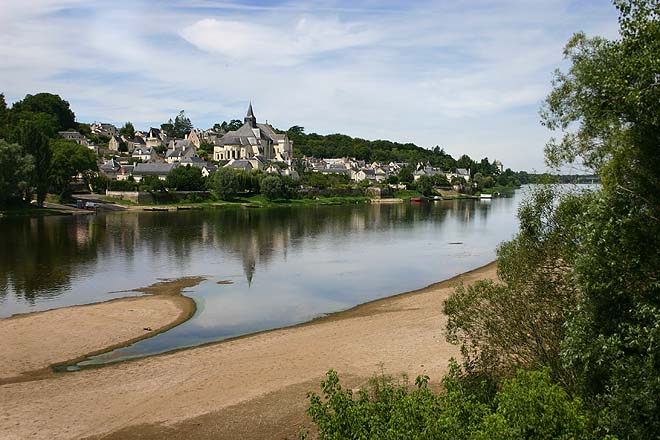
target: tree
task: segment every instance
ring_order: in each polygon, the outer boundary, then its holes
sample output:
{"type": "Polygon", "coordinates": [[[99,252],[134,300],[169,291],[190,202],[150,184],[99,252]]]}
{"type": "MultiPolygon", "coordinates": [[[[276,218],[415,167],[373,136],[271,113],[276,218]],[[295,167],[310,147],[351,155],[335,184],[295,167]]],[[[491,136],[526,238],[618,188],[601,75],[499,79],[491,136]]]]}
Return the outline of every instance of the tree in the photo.
{"type": "Polygon", "coordinates": [[[226,123],[225,129],[228,131],[234,131],[239,129],[243,124],[243,122],[237,119],[232,119],[227,125],[226,123]]]}
{"type": "Polygon", "coordinates": [[[163,132],[169,137],[177,137],[175,136],[174,127],[174,123],[172,119],[170,118],[167,123],[163,123],[160,127],[163,132]]]}
{"type": "Polygon", "coordinates": [[[546,146],[546,161],[556,167],[580,161],[600,174],[604,190],[591,204],[585,205],[580,239],[581,251],[574,267],[574,277],[582,293],[580,305],[567,322],[567,335],[562,344],[562,359],[577,375],[581,393],[612,432],[624,438],[660,438],[660,404],[655,396],[660,395],[660,366],[657,361],[660,314],[658,275],[660,271],[660,153],[660,89],[657,85],[660,74],[660,3],[656,0],[617,0],[615,4],[619,11],[620,39],[613,41],[578,33],[568,43],[564,52],[570,66],[567,72],[556,71],[553,89],[542,110],[542,120],[547,127],[561,133],[561,139],[551,139],[546,146]]]}
{"type": "Polygon", "coordinates": [[[26,95],[24,99],[13,104],[12,109],[12,113],[17,114],[24,112],[37,113],[43,113],[54,116],[57,122],[57,131],[72,129],[78,128],[75,121],[75,114],[71,111],[69,103],[57,95],[49,93],[39,93],[35,95],[26,95]]]}
{"type": "Polygon", "coordinates": [[[173,137],[178,138],[183,138],[192,131],[193,125],[191,121],[185,114],[184,110],[181,110],[175,118],[173,125],[173,137]]]}
{"type": "Polygon", "coordinates": [[[467,170],[474,170],[475,166],[475,163],[468,155],[464,154],[456,161],[456,167],[459,168],[463,168],[467,170]]]}
{"type": "Polygon", "coordinates": [[[42,206],[48,191],[52,153],[49,144],[48,137],[41,131],[39,126],[33,122],[26,121],[22,121],[17,130],[18,143],[23,147],[26,153],[31,155],[34,159],[34,171],[30,183],[35,189],[38,205],[42,206]]]}
{"type": "Polygon", "coordinates": [[[400,182],[405,183],[411,183],[414,181],[413,172],[412,168],[408,166],[401,169],[398,174],[399,180],[400,182]]]}
{"type": "Polygon", "coordinates": [[[498,273],[501,283],[479,282],[466,289],[460,287],[444,302],[444,312],[448,316],[447,340],[460,345],[467,370],[496,382],[514,375],[518,368],[532,369],[548,367],[556,378],[568,385],[573,383],[572,373],[563,368],[560,359],[560,345],[565,333],[564,325],[570,312],[578,305],[579,292],[572,280],[572,266],[574,262],[578,235],[576,220],[590,196],[567,195],[560,197],[550,189],[536,191],[519,209],[520,232],[514,239],[498,247],[498,273]]]}
{"type": "Polygon", "coordinates": [[[130,121],[127,121],[119,130],[119,135],[124,137],[128,139],[133,139],[135,136],[135,129],[133,125],[130,121]]]}
{"type": "Polygon", "coordinates": [[[189,166],[179,166],[171,171],[167,176],[165,182],[165,186],[168,188],[172,188],[178,191],[203,191],[205,187],[204,177],[202,175],[200,168],[189,166]]]}
{"type": "Polygon", "coordinates": [[[23,148],[17,144],[11,144],[0,138],[0,207],[6,206],[7,202],[12,199],[20,199],[22,195],[29,191],[30,185],[30,181],[34,171],[34,159],[30,154],[26,154],[23,148]]]}
{"type": "Polygon", "coordinates": [[[93,171],[98,171],[96,156],[93,151],[88,148],[73,141],[61,140],[50,140],[50,146],[52,153],[52,163],[50,175],[50,182],[56,192],[63,196],[69,195],[69,185],[72,179],[81,174],[86,182],[93,171]]]}
{"type": "Polygon", "coordinates": [[[270,175],[265,177],[261,180],[260,187],[261,192],[267,199],[271,200],[281,198],[285,195],[285,189],[282,181],[279,176],[270,175]]]}
{"type": "Polygon", "coordinates": [[[433,187],[432,182],[430,177],[426,175],[422,175],[416,182],[417,189],[422,195],[427,196],[431,195],[433,192],[433,187]]]}
{"type": "Polygon", "coordinates": [[[209,186],[212,192],[221,200],[230,200],[237,195],[239,185],[235,170],[228,167],[222,167],[211,176],[209,186]]]}
{"type": "Polygon", "coordinates": [[[166,191],[166,186],[165,182],[156,176],[144,176],[139,183],[139,191],[158,192],[162,192],[166,191]]]}
{"type": "Polygon", "coordinates": [[[9,120],[9,110],[8,110],[4,94],[0,92],[0,139],[7,137],[5,133],[9,120]]]}

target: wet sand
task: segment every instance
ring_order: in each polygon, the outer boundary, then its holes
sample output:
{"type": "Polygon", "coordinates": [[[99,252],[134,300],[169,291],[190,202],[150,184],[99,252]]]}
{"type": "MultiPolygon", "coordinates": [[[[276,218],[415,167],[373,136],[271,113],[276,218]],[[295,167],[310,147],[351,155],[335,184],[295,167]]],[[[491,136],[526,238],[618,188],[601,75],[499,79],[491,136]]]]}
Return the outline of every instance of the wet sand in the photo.
{"type": "MultiPolygon", "coordinates": [[[[445,371],[450,358],[459,356],[459,348],[446,343],[444,335],[446,318],[441,311],[443,302],[457,282],[471,283],[479,279],[496,279],[496,265],[490,265],[423,289],[375,301],[306,324],[257,334],[164,355],[66,374],[53,374],[39,379],[0,385],[0,439],[32,438],[45,439],[83,438],[125,439],[194,438],[276,438],[293,437],[299,425],[305,423],[306,392],[317,389],[327,369],[335,368],[348,386],[361,386],[383,366],[388,374],[406,372],[411,378],[425,373],[438,382],[445,371]]],[[[111,327],[96,328],[93,334],[103,337],[116,331],[117,324],[107,323],[111,327]]],[[[139,301],[156,297],[136,298],[131,307],[138,307],[139,301]]],[[[78,309],[91,313],[95,306],[85,306],[78,309]]]]}

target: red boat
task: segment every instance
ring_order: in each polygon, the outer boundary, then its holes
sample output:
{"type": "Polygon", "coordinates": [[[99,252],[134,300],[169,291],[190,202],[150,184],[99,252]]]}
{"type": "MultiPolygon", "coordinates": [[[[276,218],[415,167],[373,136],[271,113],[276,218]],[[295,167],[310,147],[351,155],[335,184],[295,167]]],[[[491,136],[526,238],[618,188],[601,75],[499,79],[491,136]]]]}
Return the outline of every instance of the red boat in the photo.
{"type": "Polygon", "coordinates": [[[416,203],[422,203],[427,201],[428,199],[424,197],[414,197],[410,199],[411,202],[416,203]]]}

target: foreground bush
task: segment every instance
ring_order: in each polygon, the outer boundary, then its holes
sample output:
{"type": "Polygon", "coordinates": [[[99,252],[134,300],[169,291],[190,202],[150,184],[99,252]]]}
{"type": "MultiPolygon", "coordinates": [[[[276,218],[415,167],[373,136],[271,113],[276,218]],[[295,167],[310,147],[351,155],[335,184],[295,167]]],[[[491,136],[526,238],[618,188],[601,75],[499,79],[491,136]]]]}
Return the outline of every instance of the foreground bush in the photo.
{"type": "Polygon", "coordinates": [[[552,382],[548,371],[519,371],[515,378],[505,381],[501,390],[489,399],[482,388],[483,384],[475,383],[461,374],[455,363],[451,373],[443,380],[444,390],[436,394],[428,388],[428,377],[421,376],[416,379],[416,386],[411,392],[406,381],[395,383],[387,376],[373,378],[368,389],[360,389],[355,396],[351,389],[343,389],[336,372],[331,370],[321,384],[322,396],[310,392],[308,413],[317,427],[321,438],[329,440],[352,439],[484,439],[534,440],[539,439],[596,439],[588,427],[588,421],[579,399],[573,399],[558,385],[552,382]]]}

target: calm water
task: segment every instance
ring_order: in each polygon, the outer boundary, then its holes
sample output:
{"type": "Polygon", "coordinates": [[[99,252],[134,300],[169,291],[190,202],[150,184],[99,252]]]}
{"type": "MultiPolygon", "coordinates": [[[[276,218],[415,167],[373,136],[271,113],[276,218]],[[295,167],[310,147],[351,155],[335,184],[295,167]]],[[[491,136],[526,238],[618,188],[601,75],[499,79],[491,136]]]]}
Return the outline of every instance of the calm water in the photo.
{"type": "Polygon", "coordinates": [[[161,279],[197,275],[207,276],[207,280],[185,292],[197,302],[198,310],[191,320],[167,332],[89,361],[95,363],[146,355],[281,326],[299,323],[326,313],[342,310],[366,301],[421,287],[488,263],[494,259],[496,246],[502,241],[510,239],[517,230],[516,211],[525,190],[519,190],[511,198],[438,202],[418,205],[410,204],[188,211],[174,212],[117,213],[92,216],[0,220],[0,316],[101,301],[132,294],[119,292],[149,285],[161,279]],[[228,279],[234,284],[216,284],[228,279]]]}

